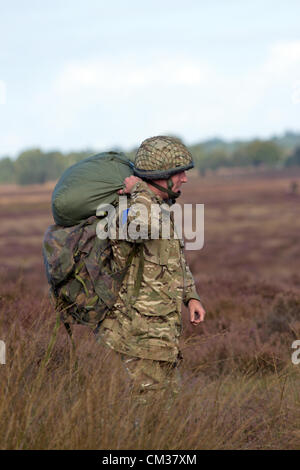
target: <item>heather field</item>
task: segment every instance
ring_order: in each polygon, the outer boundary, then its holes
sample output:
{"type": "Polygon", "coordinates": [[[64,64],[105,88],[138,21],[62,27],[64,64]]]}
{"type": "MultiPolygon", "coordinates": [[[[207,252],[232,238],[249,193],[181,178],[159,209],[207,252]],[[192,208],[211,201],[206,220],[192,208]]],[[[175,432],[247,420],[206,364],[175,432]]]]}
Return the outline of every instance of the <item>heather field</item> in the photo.
{"type": "Polygon", "coordinates": [[[187,312],[183,310],[184,330],[182,341],[183,360],[181,370],[183,381],[182,393],[169,407],[167,397],[161,396],[150,409],[139,409],[134,405],[126,379],[115,356],[102,349],[84,327],[75,327],[78,363],[62,326],[54,339],[51,335],[55,324],[55,315],[49,301],[41,251],[43,235],[48,225],[52,223],[50,200],[54,184],[19,187],[11,185],[0,187],[0,339],[6,342],[6,365],[0,365],[0,449],[296,449],[300,449],[300,366],[291,362],[293,340],[300,339],[300,251],[299,234],[300,172],[290,171],[242,175],[209,175],[203,178],[194,173],[183,191],[182,202],[205,203],[205,242],[202,251],[187,251],[187,257],[207,313],[205,324],[193,328],[187,321],[187,312]]]}

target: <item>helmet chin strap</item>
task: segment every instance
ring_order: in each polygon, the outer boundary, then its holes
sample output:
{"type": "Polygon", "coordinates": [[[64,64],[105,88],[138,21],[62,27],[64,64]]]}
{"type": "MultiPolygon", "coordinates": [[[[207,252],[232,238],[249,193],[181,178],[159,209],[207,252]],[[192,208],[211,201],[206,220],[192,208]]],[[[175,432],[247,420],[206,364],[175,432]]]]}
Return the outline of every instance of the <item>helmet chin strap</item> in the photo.
{"type": "Polygon", "coordinates": [[[179,197],[181,193],[181,191],[176,192],[172,191],[173,183],[171,176],[167,181],[167,188],[166,188],[155,183],[151,180],[146,180],[148,184],[152,185],[153,186],[161,191],[168,193],[169,197],[170,198],[172,203],[175,203],[175,199],[179,197]]]}

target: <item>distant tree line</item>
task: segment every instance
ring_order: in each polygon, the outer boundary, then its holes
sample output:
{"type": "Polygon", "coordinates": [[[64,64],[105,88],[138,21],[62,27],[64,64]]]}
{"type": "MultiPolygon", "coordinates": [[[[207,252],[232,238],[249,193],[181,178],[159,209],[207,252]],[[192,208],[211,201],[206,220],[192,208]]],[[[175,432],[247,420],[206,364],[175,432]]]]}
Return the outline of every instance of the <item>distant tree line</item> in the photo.
{"type": "MultiPolygon", "coordinates": [[[[294,166],[300,166],[300,135],[295,135],[299,138],[296,140],[297,144],[294,148],[289,145],[285,146],[278,139],[268,140],[263,140],[255,139],[249,142],[234,142],[226,143],[218,139],[212,139],[211,141],[191,147],[191,150],[195,160],[195,164],[201,174],[204,176],[208,170],[216,170],[220,168],[248,167],[253,168],[265,167],[274,168],[280,168],[294,166]]],[[[285,135],[285,142],[288,140],[285,135]]]]}
{"type": "MultiPolygon", "coordinates": [[[[249,142],[226,142],[220,139],[213,139],[190,147],[195,161],[195,165],[203,177],[209,169],[213,171],[221,168],[246,167],[256,168],[261,167],[269,167],[278,168],[294,166],[300,166],[300,135],[286,133],[283,138],[284,146],[278,138],[270,140],[260,140],[256,139],[249,142]],[[299,145],[292,147],[293,141],[299,145]]],[[[0,158],[0,184],[15,183],[22,185],[40,183],[58,179],[66,168],[91,155],[97,153],[90,150],[79,152],[72,152],[64,154],[58,151],[46,152],[36,148],[22,152],[15,160],[8,157],[0,158]]],[[[130,159],[134,159],[136,149],[126,153],[130,159]]]]}
{"type": "Polygon", "coordinates": [[[49,181],[58,179],[65,169],[83,159],[94,153],[90,151],[80,152],[75,152],[64,154],[58,151],[48,152],[44,152],[39,149],[31,149],[21,153],[16,160],[6,157],[0,160],[0,183],[16,183],[22,185],[42,183],[49,181]]]}
{"type": "Polygon", "coordinates": [[[272,141],[266,141],[254,140],[254,141],[241,145],[230,153],[226,148],[218,148],[208,151],[206,151],[200,147],[194,151],[196,166],[204,176],[207,170],[215,170],[219,168],[246,167],[252,167],[256,168],[264,166],[271,167],[280,167],[287,165],[291,157],[287,157],[283,149],[272,141]]]}

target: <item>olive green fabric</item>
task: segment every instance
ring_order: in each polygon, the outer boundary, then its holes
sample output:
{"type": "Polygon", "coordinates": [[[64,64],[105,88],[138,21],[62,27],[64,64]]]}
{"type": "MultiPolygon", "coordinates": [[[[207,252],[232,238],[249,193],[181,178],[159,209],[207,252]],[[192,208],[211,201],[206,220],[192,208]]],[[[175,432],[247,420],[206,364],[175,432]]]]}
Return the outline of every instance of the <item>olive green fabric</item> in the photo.
{"type": "Polygon", "coordinates": [[[194,165],[191,153],[189,151],[179,139],[173,137],[163,136],[158,136],[149,138],[142,142],[137,152],[134,165],[134,174],[145,179],[167,179],[173,174],[193,168],[194,165]]]}
{"type": "Polygon", "coordinates": [[[90,157],[79,162],[67,169],[63,174],[55,187],[52,197],[52,212],[56,224],[67,227],[73,226],[82,222],[89,217],[95,215],[97,209],[100,204],[116,204],[118,196],[117,191],[124,186],[124,179],[133,174],[133,164],[128,160],[124,154],[112,152],[98,154],[90,157]]]}

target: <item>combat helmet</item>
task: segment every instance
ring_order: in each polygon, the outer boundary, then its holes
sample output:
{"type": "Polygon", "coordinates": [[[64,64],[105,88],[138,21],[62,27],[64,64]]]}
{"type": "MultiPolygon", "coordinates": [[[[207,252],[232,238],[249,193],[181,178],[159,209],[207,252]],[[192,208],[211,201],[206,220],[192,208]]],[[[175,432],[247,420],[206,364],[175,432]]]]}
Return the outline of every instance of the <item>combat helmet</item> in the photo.
{"type": "Polygon", "coordinates": [[[175,199],[180,195],[180,191],[176,192],[172,191],[173,182],[171,176],[177,173],[188,170],[194,167],[192,155],[184,145],[178,138],[165,136],[154,136],[143,141],[138,150],[135,158],[134,167],[134,174],[139,177],[145,180],[150,184],[159,189],[167,193],[171,199],[175,199]],[[168,179],[168,188],[165,188],[151,181],[160,179],[168,179]]]}

